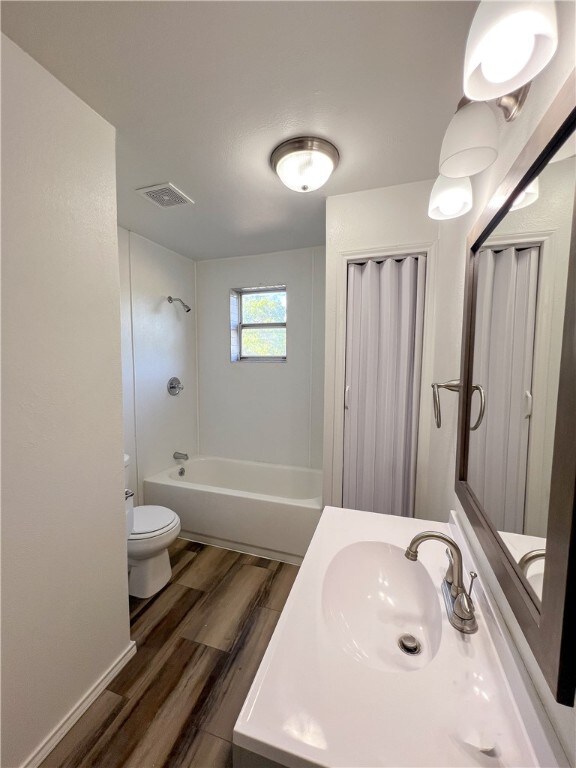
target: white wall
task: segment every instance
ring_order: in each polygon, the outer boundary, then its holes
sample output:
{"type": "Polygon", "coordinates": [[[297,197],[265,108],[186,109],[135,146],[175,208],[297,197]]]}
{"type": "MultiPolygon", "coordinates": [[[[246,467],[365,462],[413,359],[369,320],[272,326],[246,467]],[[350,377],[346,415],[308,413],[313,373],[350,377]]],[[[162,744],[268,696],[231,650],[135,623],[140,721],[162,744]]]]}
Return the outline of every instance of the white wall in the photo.
{"type": "Polygon", "coordinates": [[[322,459],[322,398],[323,378],[324,248],[309,248],[300,250],[254,256],[201,261],[197,263],[199,382],[199,444],[201,454],[290,465],[320,467],[322,459]],[[287,361],[283,363],[230,362],[230,289],[277,284],[287,285],[287,361]]]}
{"type": "Polygon", "coordinates": [[[448,499],[452,500],[452,494],[441,493],[432,504],[426,492],[432,480],[428,477],[430,432],[432,428],[432,401],[430,385],[434,379],[434,352],[437,341],[435,331],[436,315],[443,310],[437,304],[435,289],[439,269],[436,254],[438,224],[426,216],[432,182],[425,181],[331,197],[327,201],[326,300],[326,365],[324,439],[325,503],[340,503],[336,496],[341,485],[340,467],[342,459],[343,391],[345,288],[342,269],[345,254],[385,251],[402,253],[406,251],[417,252],[429,247],[427,265],[424,333],[418,444],[416,511],[417,516],[440,520],[447,519],[448,499]]]}
{"type": "Polygon", "coordinates": [[[143,503],[142,487],[143,479],[173,464],[173,452],[180,451],[194,455],[197,451],[196,314],[195,309],[195,262],[138,235],[120,228],[119,235],[122,295],[124,414],[125,448],[131,455],[130,479],[137,494],[137,503],[143,503]],[[181,379],[185,389],[176,397],[170,396],[166,384],[173,375],[181,379]],[[167,302],[167,295],[179,297],[192,308],[187,314],[180,304],[167,302]]]}
{"type": "Polygon", "coordinates": [[[3,362],[2,657],[2,765],[12,768],[23,764],[129,647],[127,569],[123,485],[119,291],[116,224],[115,130],[4,36],[2,40],[2,138],[3,362]]]}

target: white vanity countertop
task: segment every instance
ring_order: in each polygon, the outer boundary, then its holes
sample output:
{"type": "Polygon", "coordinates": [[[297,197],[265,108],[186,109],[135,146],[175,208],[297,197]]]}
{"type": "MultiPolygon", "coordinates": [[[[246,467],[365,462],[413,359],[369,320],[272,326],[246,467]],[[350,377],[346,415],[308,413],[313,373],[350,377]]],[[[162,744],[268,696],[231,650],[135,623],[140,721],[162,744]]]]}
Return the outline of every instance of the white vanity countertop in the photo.
{"type": "MultiPolygon", "coordinates": [[[[381,638],[368,649],[354,646],[354,631],[346,644],[334,628],[334,600],[338,606],[338,591],[349,592],[346,579],[327,582],[325,573],[334,573],[334,556],[355,574],[356,569],[338,553],[356,542],[388,542],[395,557],[406,548],[414,535],[426,529],[452,534],[448,524],[326,507],[276,629],[234,729],[234,744],[290,768],[309,765],[363,768],[382,766],[484,766],[489,767],[555,765],[552,752],[542,745],[542,734],[538,734],[538,756],[523,724],[482,613],[477,609],[479,632],[466,636],[449,625],[440,588],[448,563],[442,543],[425,540],[418,551],[425,585],[433,584],[439,605],[432,605],[430,616],[422,620],[436,627],[430,637],[421,626],[419,634],[438,649],[409,658],[386,639],[386,649],[376,647],[381,638]],[[394,652],[388,661],[391,644],[394,652]]],[[[361,618],[364,605],[372,598],[393,604],[394,591],[388,592],[384,580],[381,594],[357,594],[358,614],[361,618]]],[[[382,636],[397,619],[382,618],[382,636]]],[[[348,608],[335,620],[347,627],[348,608]]],[[[464,557],[465,586],[472,566],[464,557]]],[[[418,584],[418,564],[407,561],[418,584]]],[[[398,616],[398,635],[406,617],[398,616]]],[[[349,607],[352,594],[342,594],[349,607]]],[[[381,603],[386,611],[397,611],[381,603]]]]}

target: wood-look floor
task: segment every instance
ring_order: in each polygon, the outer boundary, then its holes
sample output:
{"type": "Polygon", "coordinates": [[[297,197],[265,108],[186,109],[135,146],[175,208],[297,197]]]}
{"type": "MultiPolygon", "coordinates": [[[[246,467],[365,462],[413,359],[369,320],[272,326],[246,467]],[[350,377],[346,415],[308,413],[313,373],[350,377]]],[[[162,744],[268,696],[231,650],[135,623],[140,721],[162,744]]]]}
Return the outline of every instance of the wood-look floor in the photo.
{"type": "Polygon", "coordinates": [[[131,634],[137,645],[136,654],[45,760],[40,768],[218,768],[232,765],[232,735],[233,727],[297,573],[297,567],[279,562],[178,539],[170,550],[173,576],[170,583],[157,595],[147,600],[130,599],[131,634]]]}

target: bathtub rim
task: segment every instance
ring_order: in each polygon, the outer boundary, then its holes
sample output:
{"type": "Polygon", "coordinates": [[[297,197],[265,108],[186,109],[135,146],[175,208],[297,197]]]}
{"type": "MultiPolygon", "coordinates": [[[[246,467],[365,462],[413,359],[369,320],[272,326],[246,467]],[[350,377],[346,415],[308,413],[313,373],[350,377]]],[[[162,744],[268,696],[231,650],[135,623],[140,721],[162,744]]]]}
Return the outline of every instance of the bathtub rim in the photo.
{"type": "Polygon", "coordinates": [[[276,496],[233,489],[222,486],[211,485],[171,478],[169,474],[190,463],[213,459],[238,464],[248,464],[259,467],[263,466],[278,469],[299,470],[322,475],[322,470],[305,467],[297,467],[289,465],[281,465],[211,456],[197,455],[191,457],[186,461],[179,461],[167,468],[153,475],[144,478],[143,483],[156,483],[191,490],[196,490],[204,492],[246,498],[252,498],[276,504],[287,504],[317,510],[322,508],[322,493],[317,496],[302,498],[296,498],[288,496],[276,496]]]}

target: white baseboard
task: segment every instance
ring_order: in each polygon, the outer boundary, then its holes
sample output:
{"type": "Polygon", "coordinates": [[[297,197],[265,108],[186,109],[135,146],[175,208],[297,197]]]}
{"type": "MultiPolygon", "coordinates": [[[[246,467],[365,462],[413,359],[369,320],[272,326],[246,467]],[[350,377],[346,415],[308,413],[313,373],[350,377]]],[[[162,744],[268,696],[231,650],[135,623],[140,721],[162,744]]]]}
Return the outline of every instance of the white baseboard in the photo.
{"type": "Polygon", "coordinates": [[[20,768],[37,768],[48,755],[79,719],[136,652],[136,644],[133,640],[109,668],[78,702],[72,709],[23,763],[20,768]]]}

